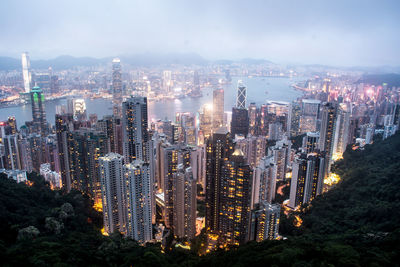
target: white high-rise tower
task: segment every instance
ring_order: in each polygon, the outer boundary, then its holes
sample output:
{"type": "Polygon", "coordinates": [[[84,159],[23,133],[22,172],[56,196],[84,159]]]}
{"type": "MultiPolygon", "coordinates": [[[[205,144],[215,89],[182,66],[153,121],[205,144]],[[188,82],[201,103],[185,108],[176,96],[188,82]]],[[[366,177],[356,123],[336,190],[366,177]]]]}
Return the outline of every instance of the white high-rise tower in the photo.
{"type": "Polygon", "coordinates": [[[24,83],[25,93],[29,93],[31,89],[31,81],[30,64],[30,60],[28,52],[24,52],[23,54],[22,52],[22,69],[23,79],[24,83]]]}
{"type": "Polygon", "coordinates": [[[246,95],[247,95],[246,91],[246,87],[243,83],[242,80],[239,80],[238,82],[237,95],[237,99],[236,108],[241,109],[245,109],[246,107],[246,95]]]}

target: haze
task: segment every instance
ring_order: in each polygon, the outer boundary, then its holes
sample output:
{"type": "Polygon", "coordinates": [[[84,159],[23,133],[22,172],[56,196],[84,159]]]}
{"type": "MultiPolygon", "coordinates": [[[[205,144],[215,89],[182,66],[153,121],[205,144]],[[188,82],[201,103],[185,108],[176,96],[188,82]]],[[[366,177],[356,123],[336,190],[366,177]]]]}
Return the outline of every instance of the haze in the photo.
{"type": "Polygon", "coordinates": [[[21,52],[29,51],[32,59],[44,59],[64,55],[100,57],[146,53],[196,53],[208,59],[236,59],[249,57],[266,59],[280,63],[326,64],[341,66],[358,65],[399,65],[400,55],[399,15],[400,1],[219,1],[52,1],[19,1],[3,0],[0,4],[0,55],[5,56],[20,57],[21,52]]]}

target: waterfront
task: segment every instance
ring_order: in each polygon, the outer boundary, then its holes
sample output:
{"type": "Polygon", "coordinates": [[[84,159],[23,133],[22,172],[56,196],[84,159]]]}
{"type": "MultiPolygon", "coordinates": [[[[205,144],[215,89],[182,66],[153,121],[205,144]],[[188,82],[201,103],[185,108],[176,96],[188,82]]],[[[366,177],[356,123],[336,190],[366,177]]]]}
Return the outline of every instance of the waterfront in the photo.
{"type": "MultiPolygon", "coordinates": [[[[254,102],[258,105],[264,104],[267,100],[284,101],[290,102],[301,96],[301,92],[294,89],[289,85],[307,79],[305,78],[269,77],[233,77],[231,84],[222,85],[225,93],[224,110],[229,111],[235,103],[237,81],[242,79],[247,88],[247,103],[254,102]]],[[[203,97],[195,98],[187,98],[173,100],[169,99],[156,102],[152,101],[148,103],[149,120],[153,121],[157,119],[166,119],[174,120],[175,112],[198,112],[205,103],[212,103],[212,94],[213,88],[203,88],[203,97]]],[[[19,127],[32,119],[30,104],[22,106],[5,107],[0,109],[0,121],[6,120],[10,116],[15,116],[19,127]]],[[[112,114],[112,104],[110,99],[86,99],[86,106],[88,115],[93,113],[97,114],[99,119],[106,115],[112,114]]],[[[66,99],[59,99],[45,102],[46,113],[46,117],[49,122],[54,125],[55,110],[57,105],[66,104],[66,99]]]]}

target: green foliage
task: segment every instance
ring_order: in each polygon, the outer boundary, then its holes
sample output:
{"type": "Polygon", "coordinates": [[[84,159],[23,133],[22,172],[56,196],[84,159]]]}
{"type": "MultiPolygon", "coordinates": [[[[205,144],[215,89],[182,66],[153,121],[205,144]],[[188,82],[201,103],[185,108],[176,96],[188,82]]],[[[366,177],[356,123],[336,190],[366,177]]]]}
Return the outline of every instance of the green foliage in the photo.
{"type": "Polygon", "coordinates": [[[364,150],[347,150],[343,159],[333,166],[334,171],[341,176],[342,180],[334,189],[318,197],[309,206],[287,217],[282,211],[281,218],[280,233],[287,238],[277,241],[252,242],[229,251],[219,250],[201,257],[196,255],[203,252],[206,239],[205,230],[192,241],[191,251],[173,247],[172,233],[164,254],[158,244],[150,244],[145,247],[130,239],[126,239],[117,233],[107,237],[101,235],[102,221],[101,214],[92,209],[92,202],[87,197],[76,191],[67,194],[59,191],[51,191],[42,178],[34,174],[29,175],[29,179],[33,181],[33,186],[29,187],[24,184],[18,184],[0,174],[0,257],[4,266],[397,266],[400,259],[400,135],[398,134],[384,141],[376,140],[373,145],[367,145],[364,150]],[[303,223],[299,228],[294,227],[295,215],[301,216],[303,223]]]}

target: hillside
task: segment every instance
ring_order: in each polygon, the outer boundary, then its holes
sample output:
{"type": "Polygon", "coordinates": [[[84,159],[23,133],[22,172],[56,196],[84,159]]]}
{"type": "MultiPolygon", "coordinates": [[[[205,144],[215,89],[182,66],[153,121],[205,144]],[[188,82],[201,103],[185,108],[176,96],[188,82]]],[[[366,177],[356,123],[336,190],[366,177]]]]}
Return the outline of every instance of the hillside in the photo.
{"type": "Polygon", "coordinates": [[[48,265],[69,266],[223,266],[366,266],[397,266],[400,260],[400,133],[384,141],[377,141],[372,145],[367,145],[364,151],[347,150],[343,159],[335,165],[335,172],[342,176],[342,181],[332,190],[316,199],[300,213],[303,223],[299,229],[293,226],[293,215],[286,219],[282,214],[281,233],[288,239],[280,241],[267,241],[260,243],[252,243],[227,251],[219,251],[200,257],[193,251],[178,249],[162,253],[159,245],[142,247],[132,240],[123,239],[118,234],[108,237],[102,236],[100,232],[102,221],[100,215],[92,209],[90,201],[77,192],[64,195],[50,190],[40,177],[29,175],[34,184],[31,188],[0,176],[0,256],[5,266],[44,266],[48,265]]]}

